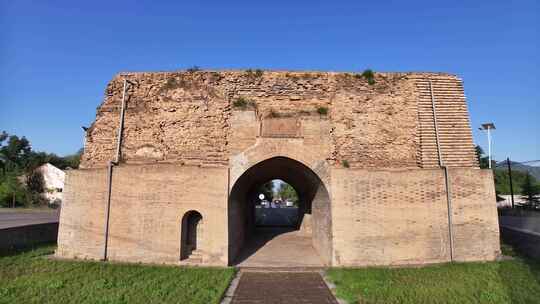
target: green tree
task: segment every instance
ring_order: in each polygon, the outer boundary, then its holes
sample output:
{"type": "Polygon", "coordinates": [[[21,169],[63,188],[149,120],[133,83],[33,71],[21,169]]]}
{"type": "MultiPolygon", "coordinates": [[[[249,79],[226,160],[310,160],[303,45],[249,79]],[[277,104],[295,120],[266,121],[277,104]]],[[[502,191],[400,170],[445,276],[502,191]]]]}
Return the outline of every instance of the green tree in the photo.
{"type": "Polygon", "coordinates": [[[279,188],[277,192],[281,199],[286,200],[290,200],[296,204],[298,201],[298,195],[296,191],[290,184],[283,182],[281,182],[279,188]]]}
{"type": "Polygon", "coordinates": [[[84,151],[83,148],[81,148],[74,154],[68,155],[64,157],[63,157],[66,167],[60,169],[65,169],[68,167],[72,169],[76,169],[79,167],[81,159],[81,157],[84,151]]]}
{"type": "Polygon", "coordinates": [[[539,194],[540,196],[540,187],[536,184],[534,182],[534,178],[527,172],[525,176],[525,179],[522,185],[522,196],[523,198],[526,202],[527,207],[534,208],[538,205],[539,205],[540,201],[539,194]]]}
{"type": "Polygon", "coordinates": [[[0,135],[0,160],[2,164],[2,173],[17,171],[21,171],[27,167],[30,156],[32,152],[30,144],[28,140],[24,136],[20,138],[14,135],[10,135],[3,131],[0,135]]]}
{"type": "Polygon", "coordinates": [[[35,170],[31,172],[26,176],[26,186],[29,191],[37,193],[43,193],[45,190],[45,184],[42,173],[37,170],[35,170]]]}
{"type": "Polygon", "coordinates": [[[7,174],[0,177],[0,206],[5,207],[13,207],[18,206],[25,205],[27,196],[26,194],[26,190],[14,174],[7,174]]]}
{"type": "Polygon", "coordinates": [[[0,205],[5,207],[25,205],[28,206],[46,203],[43,194],[44,189],[44,182],[42,174],[34,170],[45,163],[49,163],[61,169],[72,168],[78,168],[82,152],[81,148],[77,153],[63,157],[57,155],[53,153],[39,152],[32,151],[30,142],[24,137],[19,137],[15,135],[10,135],[4,131],[0,134],[0,205]]]}
{"type": "MultiPolygon", "coordinates": [[[[494,169],[493,171],[494,175],[496,192],[499,194],[510,194],[510,186],[508,170],[501,168],[499,169],[494,169]]],[[[513,188],[515,194],[523,194],[523,186],[525,183],[527,173],[522,171],[512,170],[512,174],[513,188]]],[[[529,175],[530,182],[534,185],[539,185],[538,181],[533,177],[535,176],[529,175]]]]}
{"type": "Polygon", "coordinates": [[[482,148],[478,145],[477,144],[475,148],[477,156],[480,168],[484,169],[489,168],[489,157],[485,155],[485,153],[482,148]]]}
{"type": "Polygon", "coordinates": [[[259,187],[258,192],[258,194],[261,193],[265,196],[265,200],[272,201],[274,194],[273,187],[273,181],[268,181],[259,187]]]}

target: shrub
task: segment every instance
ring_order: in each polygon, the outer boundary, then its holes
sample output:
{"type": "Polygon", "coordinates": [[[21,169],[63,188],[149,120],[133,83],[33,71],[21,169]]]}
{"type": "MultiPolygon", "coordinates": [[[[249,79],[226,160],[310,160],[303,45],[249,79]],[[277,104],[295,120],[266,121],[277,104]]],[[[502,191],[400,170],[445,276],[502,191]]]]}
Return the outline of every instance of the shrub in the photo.
{"type": "Polygon", "coordinates": [[[235,100],[234,99],[233,106],[236,108],[245,109],[249,107],[255,109],[257,106],[255,102],[247,99],[243,97],[240,97],[235,100]]]}
{"type": "Polygon", "coordinates": [[[300,77],[298,75],[290,73],[286,73],[285,75],[287,78],[291,78],[294,81],[296,81],[300,79],[300,77]]]}
{"type": "Polygon", "coordinates": [[[186,70],[187,72],[192,73],[199,71],[201,71],[201,68],[198,66],[195,65],[191,67],[186,70]]]}
{"type": "Polygon", "coordinates": [[[317,108],[317,113],[319,113],[321,115],[327,115],[328,113],[328,108],[326,107],[322,106],[317,108]]]}
{"type": "Polygon", "coordinates": [[[348,168],[350,167],[350,165],[348,161],[346,160],[342,160],[342,163],[343,167],[348,168]]]}
{"type": "Polygon", "coordinates": [[[246,69],[246,74],[248,78],[253,79],[262,77],[264,73],[264,71],[260,69],[256,69],[254,72],[252,69],[248,69],[247,71],[246,69]]]}
{"type": "Polygon", "coordinates": [[[360,75],[363,77],[367,80],[368,84],[373,85],[375,82],[374,76],[375,76],[373,71],[371,69],[367,69],[360,75]]]}
{"type": "Polygon", "coordinates": [[[168,90],[170,90],[175,88],[179,85],[178,84],[175,78],[169,78],[163,87],[163,89],[168,90]]]}
{"type": "Polygon", "coordinates": [[[245,98],[241,97],[240,97],[233,101],[233,106],[237,108],[246,108],[248,103],[248,102],[245,98]]]}

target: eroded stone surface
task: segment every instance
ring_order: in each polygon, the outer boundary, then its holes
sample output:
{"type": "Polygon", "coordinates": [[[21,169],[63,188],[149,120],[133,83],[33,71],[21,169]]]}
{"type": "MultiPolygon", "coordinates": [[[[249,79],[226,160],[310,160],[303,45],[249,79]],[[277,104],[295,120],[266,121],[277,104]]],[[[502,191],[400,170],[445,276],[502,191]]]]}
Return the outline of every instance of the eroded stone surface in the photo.
{"type": "MultiPolygon", "coordinates": [[[[454,75],[427,73],[376,73],[374,85],[352,74],[323,72],[291,72],[201,71],[197,72],[131,73],[116,76],[107,87],[106,96],[88,133],[81,168],[68,172],[56,255],[61,257],[99,259],[103,257],[108,184],[106,165],[114,156],[124,77],[135,83],[129,87],[121,161],[113,170],[108,256],[110,260],[170,264],[231,265],[253,228],[250,224],[249,209],[253,204],[248,197],[258,184],[274,178],[288,179],[299,192],[307,211],[299,233],[309,238],[323,265],[340,266],[419,264],[451,261],[450,230],[454,241],[454,259],[459,261],[492,260],[499,254],[499,239],[493,179],[490,171],[478,169],[461,80],[454,75]],[[197,259],[181,260],[182,219],[189,211],[196,211],[203,217],[198,228],[197,259]],[[442,164],[449,167],[449,190],[438,154],[432,101],[436,104],[442,164]],[[453,208],[449,210],[448,190],[453,208]],[[449,223],[449,211],[454,217],[449,223]]],[[[276,238],[270,245],[282,246],[284,238],[276,238]]]]}
{"type": "Polygon", "coordinates": [[[296,137],[309,143],[328,138],[328,149],[323,157],[335,166],[345,161],[352,167],[423,167],[433,165],[433,127],[429,121],[430,109],[426,99],[426,79],[433,79],[437,101],[440,105],[441,132],[465,130],[458,135],[442,141],[447,166],[476,166],[467,110],[460,80],[454,75],[426,73],[376,73],[375,84],[369,85],[366,80],[353,74],[325,72],[265,72],[260,76],[244,71],[200,71],[195,72],[131,73],[116,76],[108,85],[104,102],[98,109],[96,120],[88,132],[81,167],[86,168],[103,166],[114,156],[124,77],[136,84],[129,86],[122,151],[122,159],[127,162],[168,162],[201,165],[227,165],[230,158],[238,152],[253,144],[257,137],[296,137]],[[449,125],[446,116],[450,114],[454,123],[449,125]],[[318,114],[322,108],[327,114],[318,114]]]}

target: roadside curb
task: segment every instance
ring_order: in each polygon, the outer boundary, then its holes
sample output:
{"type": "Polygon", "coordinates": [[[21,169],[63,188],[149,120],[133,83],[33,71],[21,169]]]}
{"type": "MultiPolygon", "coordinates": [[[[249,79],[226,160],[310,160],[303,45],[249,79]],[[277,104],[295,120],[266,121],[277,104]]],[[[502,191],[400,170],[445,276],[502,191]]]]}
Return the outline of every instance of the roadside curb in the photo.
{"type": "Polygon", "coordinates": [[[238,286],[242,272],[243,271],[237,270],[235,276],[231,281],[220,302],[220,304],[227,304],[231,303],[232,300],[235,292],[238,286]]]}

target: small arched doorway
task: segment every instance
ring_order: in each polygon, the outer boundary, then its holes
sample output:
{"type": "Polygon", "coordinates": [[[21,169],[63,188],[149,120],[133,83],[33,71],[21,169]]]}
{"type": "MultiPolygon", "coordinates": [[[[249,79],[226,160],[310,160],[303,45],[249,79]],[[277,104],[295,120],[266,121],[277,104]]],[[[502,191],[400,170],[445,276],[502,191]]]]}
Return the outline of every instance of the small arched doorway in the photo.
{"type": "MultiPolygon", "coordinates": [[[[332,249],[330,196],[323,182],[314,171],[300,162],[287,157],[274,157],[260,162],[247,169],[236,181],[231,189],[228,206],[229,264],[233,265],[254,266],[317,266],[330,265],[332,260],[332,249]],[[276,180],[280,180],[293,188],[298,196],[297,207],[298,217],[289,227],[261,227],[260,221],[257,217],[261,203],[259,196],[263,185],[276,180]]],[[[288,213],[286,209],[276,213],[288,213]]]]}
{"type": "Polygon", "coordinates": [[[200,243],[202,222],[202,215],[198,212],[193,210],[185,213],[182,219],[181,224],[181,231],[180,254],[180,260],[184,260],[189,258],[199,247],[200,243]]]}

